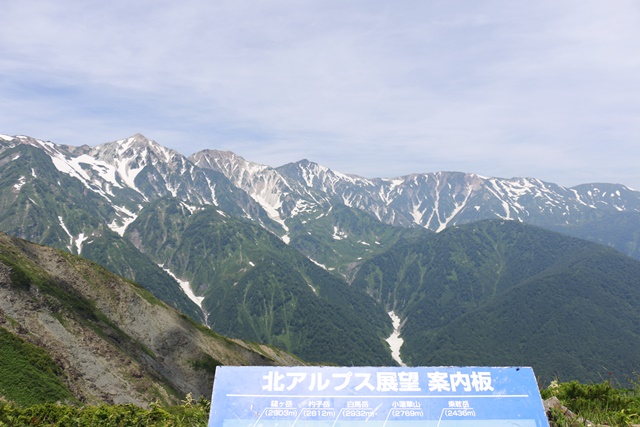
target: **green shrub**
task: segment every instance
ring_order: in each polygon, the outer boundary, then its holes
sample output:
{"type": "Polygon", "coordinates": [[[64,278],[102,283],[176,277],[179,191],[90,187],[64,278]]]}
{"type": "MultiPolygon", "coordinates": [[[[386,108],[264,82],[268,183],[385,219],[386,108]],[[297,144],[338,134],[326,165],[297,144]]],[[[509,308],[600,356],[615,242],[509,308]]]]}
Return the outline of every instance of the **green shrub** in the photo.
{"type": "Polygon", "coordinates": [[[210,403],[204,399],[196,402],[188,395],[186,400],[179,406],[164,408],[154,402],[148,410],[134,405],[111,405],[89,406],[84,407],[47,403],[23,408],[4,402],[0,402],[0,427],[10,426],[14,427],[29,426],[52,427],[174,427],[194,427],[207,425],[210,403]]]}
{"type": "MultiPolygon", "coordinates": [[[[633,389],[617,388],[609,381],[593,384],[582,384],[576,381],[561,383],[555,381],[546,389],[540,392],[544,399],[555,396],[571,411],[582,418],[598,424],[604,424],[612,426],[627,426],[631,424],[640,422],[640,386],[633,389]]],[[[568,421],[564,421],[564,417],[557,414],[557,426],[571,425],[568,421]]]]}
{"type": "Polygon", "coordinates": [[[3,361],[0,365],[0,395],[21,405],[31,405],[48,402],[67,401],[76,402],[74,396],[61,380],[62,372],[61,368],[55,364],[46,351],[23,340],[3,328],[0,328],[0,354],[3,361]]]}

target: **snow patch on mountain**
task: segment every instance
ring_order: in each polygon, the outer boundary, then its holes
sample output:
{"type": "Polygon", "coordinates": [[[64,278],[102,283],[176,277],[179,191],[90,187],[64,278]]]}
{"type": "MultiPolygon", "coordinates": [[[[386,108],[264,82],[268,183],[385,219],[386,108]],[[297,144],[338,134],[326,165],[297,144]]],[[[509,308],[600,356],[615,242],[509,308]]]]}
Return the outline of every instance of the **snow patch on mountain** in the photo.
{"type": "Polygon", "coordinates": [[[196,296],[191,286],[190,282],[180,279],[173,274],[169,269],[164,267],[164,265],[159,264],[159,266],[173,278],[177,281],[182,291],[186,294],[188,298],[196,304],[202,310],[206,320],[207,313],[203,309],[202,303],[205,297],[196,296]]]}
{"type": "Polygon", "coordinates": [[[70,238],[70,242],[68,246],[67,247],[70,252],[72,251],[72,248],[73,240],[72,236],[63,220],[63,218],[62,216],[58,216],[58,220],[60,225],[69,237],[70,238]]]}
{"type": "Polygon", "coordinates": [[[390,183],[391,184],[391,188],[392,190],[401,185],[405,182],[405,180],[401,178],[396,178],[392,179],[387,179],[383,180],[386,181],[390,183]]]}
{"type": "Polygon", "coordinates": [[[216,194],[216,185],[212,183],[209,177],[205,175],[205,178],[207,182],[208,188],[210,189],[211,201],[214,206],[218,206],[219,204],[216,194]]]}
{"type": "Polygon", "coordinates": [[[511,220],[511,213],[509,205],[505,199],[505,198],[501,196],[499,185],[494,178],[488,181],[492,185],[486,187],[489,192],[497,199],[502,206],[504,210],[504,216],[496,212],[497,216],[504,220],[511,220]]]}
{"type": "Polygon", "coordinates": [[[390,311],[388,314],[392,320],[393,328],[394,329],[392,333],[386,340],[390,347],[392,356],[392,358],[401,366],[403,367],[407,365],[402,361],[400,354],[400,349],[403,344],[404,340],[400,336],[400,329],[401,321],[394,311],[390,311]]]}
{"type": "Polygon", "coordinates": [[[142,193],[135,185],[135,179],[140,172],[141,172],[145,165],[141,165],[138,167],[131,167],[126,161],[122,161],[116,160],[115,165],[119,178],[125,182],[126,186],[139,192],[142,193]]]}
{"type": "Polygon", "coordinates": [[[439,203],[440,193],[436,191],[435,196],[435,197],[433,201],[433,208],[430,215],[428,219],[423,225],[427,228],[428,228],[432,229],[431,224],[434,218],[435,217],[438,223],[438,226],[434,228],[437,230],[441,228],[442,224],[442,223],[439,218],[439,203]]]}
{"type": "Polygon", "coordinates": [[[13,187],[15,191],[20,191],[20,189],[24,186],[26,182],[26,178],[24,176],[20,176],[19,180],[18,181],[13,187]]]}
{"type": "MultiPolygon", "coordinates": [[[[300,214],[307,213],[311,213],[315,211],[319,208],[317,204],[304,199],[298,199],[294,207],[289,214],[289,217],[292,218],[300,214]]],[[[303,223],[307,223],[304,220],[303,223]]]]}
{"type": "Polygon", "coordinates": [[[439,232],[445,229],[449,224],[449,223],[453,221],[461,210],[466,207],[467,202],[471,193],[469,188],[464,200],[459,204],[456,203],[454,208],[450,215],[446,217],[444,221],[440,223],[440,227],[435,231],[439,232]]]}
{"type": "Polygon", "coordinates": [[[414,203],[413,209],[411,213],[411,215],[415,223],[420,224],[422,223],[422,220],[425,214],[427,209],[421,210],[420,209],[420,205],[416,203],[415,205],[414,203]]]}
{"type": "Polygon", "coordinates": [[[121,236],[123,236],[125,231],[129,224],[131,224],[137,218],[137,214],[130,211],[127,208],[113,205],[114,209],[121,215],[112,221],[108,226],[111,230],[115,232],[121,236]]]}
{"type": "Polygon", "coordinates": [[[330,271],[334,270],[333,268],[329,268],[325,265],[318,262],[310,258],[308,258],[309,260],[318,266],[328,271],[330,271]]]}
{"type": "Polygon", "coordinates": [[[308,281],[307,283],[308,285],[311,289],[313,293],[317,296],[318,294],[318,292],[316,288],[308,281]]]}
{"type": "Polygon", "coordinates": [[[75,245],[77,249],[77,255],[81,255],[83,242],[89,238],[84,233],[80,233],[75,239],[67,227],[64,221],[62,216],[58,216],[59,223],[63,229],[69,237],[69,243],[67,247],[70,253],[75,245]]]}
{"type": "MultiPolygon", "coordinates": [[[[105,193],[99,189],[91,187],[91,179],[84,170],[80,167],[78,158],[67,158],[62,153],[57,152],[53,153],[50,153],[53,164],[60,172],[68,175],[77,179],[81,182],[88,188],[100,194],[104,197],[106,197],[105,193]]],[[[90,161],[93,161],[92,157],[90,161]]]]}
{"type": "Polygon", "coordinates": [[[280,224],[287,233],[289,229],[284,220],[280,215],[278,210],[280,203],[275,205],[275,206],[269,203],[259,195],[251,195],[263,208],[266,212],[269,217],[273,220],[280,224]]]}
{"type": "MultiPolygon", "coordinates": [[[[184,208],[186,209],[192,214],[202,209],[201,207],[192,205],[185,202],[181,202],[180,205],[184,208]]],[[[224,216],[227,216],[221,211],[217,211],[220,213],[224,216]]]]}
{"type": "Polygon", "coordinates": [[[343,240],[348,238],[348,234],[343,231],[339,230],[340,229],[336,226],[334,226],[333,239],[336,240],[343,240]]]}
{"type": "Polygon", "coordinates": [[[85,236],[85,234],[81,232],[75,240],[75,244],[77,248],[78,252],[78,255],[80,255],[82,251],[82,247],[84,242],[87,240],[88,240],[89,236],[85,236]]]}

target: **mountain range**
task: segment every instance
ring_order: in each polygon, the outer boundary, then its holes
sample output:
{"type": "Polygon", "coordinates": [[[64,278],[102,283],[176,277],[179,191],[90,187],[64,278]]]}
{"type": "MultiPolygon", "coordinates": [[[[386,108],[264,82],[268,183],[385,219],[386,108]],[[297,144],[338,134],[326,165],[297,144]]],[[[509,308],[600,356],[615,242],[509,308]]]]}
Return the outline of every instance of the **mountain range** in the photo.
{"type": "MultiPolygon", "coordinates": [[[[531,363],[548,377],[559,373],[585,380],[602,368],[597,349],[587,358],[562,356],[582,349],[562,349],[559,328],[547,344],[502,331],[519,312],[545,320],[544,302],[553,299],[553,290],[568,298],[556,301],[577,338],[582,337],[585,321],[571,323],[573,310],[607,312],[623,302],[612,297],[627,292],[633,301],[640,276],[636,276],[640,222],[640,193],[620,184],[585,184],[570,188],[532,178],[495,178],[460,172],[422,173],[393,178],[366,178],[337,172],[307,160],[274,168],[250,162],[231,152],[205,150],[186,157],[140,135],[96,146],[71,147],[28,137],[0,135],[0,231],[84,257],[139,283],[183,313],[223,334],[277,345],[311,362],[347,364],[393,364],[385,337],[391,333],[390,310],[400,315],[404,342],[401,353],[408,363],[531,363]],[[502,350],[497,358],[490,347],[465,346],[454,336],[484,325],[477,333],[502,350]],[[607,289],[605,295],[591,290],[578,304],[572,297],[576,281],[588,280],[591,287],[607,289]],[[527,310],[504,312],[524,295],[527,310]],[[628,273],[622,281],[614,281],[621,264],[628,273]],[[554,354],[565,362],[540,364],[554,354]],[[596,296],[616,302],[602,308],[596,296]],[[580,264],[580,276],[571,271],[580,264]]],[[[631,309],[620,324],[607,314],[605,329],[615,327],[634,351],[640,321],[631,309]]],[[[629,374],[636,368],[631,357],[623,356],[614,367],[629,374]]],[[[525,325],[538,325],[526,318],[525,325]]]]}

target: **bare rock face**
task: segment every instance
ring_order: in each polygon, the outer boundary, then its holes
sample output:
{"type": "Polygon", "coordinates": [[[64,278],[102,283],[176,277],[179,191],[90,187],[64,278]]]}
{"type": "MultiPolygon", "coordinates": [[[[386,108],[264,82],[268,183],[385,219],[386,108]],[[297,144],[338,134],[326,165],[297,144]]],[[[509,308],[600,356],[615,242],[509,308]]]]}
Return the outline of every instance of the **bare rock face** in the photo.
{"type": "Polygon", "coordinates": [[[44,349],[64,371],[64,382],[79,400],[89,403],[129,403],[145,406],[154,401],[176,402],[190,392],[195,397],[210,397],[215,365],[298,365],[300,361],[287,353],[266,346],[223,338],[158,300],[143,288],[117,276],[89,261],[49,248],[0,234],[0,326],[23,339],[44,349]]]}

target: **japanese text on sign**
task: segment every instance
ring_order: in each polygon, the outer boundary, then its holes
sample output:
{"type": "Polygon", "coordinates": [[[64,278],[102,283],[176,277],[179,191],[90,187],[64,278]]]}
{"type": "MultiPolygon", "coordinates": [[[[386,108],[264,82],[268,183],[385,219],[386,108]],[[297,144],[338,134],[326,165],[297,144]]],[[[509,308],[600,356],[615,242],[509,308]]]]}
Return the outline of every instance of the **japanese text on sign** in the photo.
{"type": "MultiPolygon", "coordinates": [[[[299,391],[303,390],[314,391],[331,391],[335,392],[350,388],[355,391],[366,390],[380,392],[418,392],[422,391],[419,373],[410,371],[379,371],[374,373],[368,372],[334,372],[328,375],[321,372],[281,372],[277,370],[269,370],[267,374],[263,376],[262,390],[270,392],[299,391]]],[[[473,371],[469,374],[458,371],[454,373],[437,371],[427,373],[426,386],[430,392],[452,392],[461,391],[472,392],[493,391],[491,372],[473,371]]]]}

